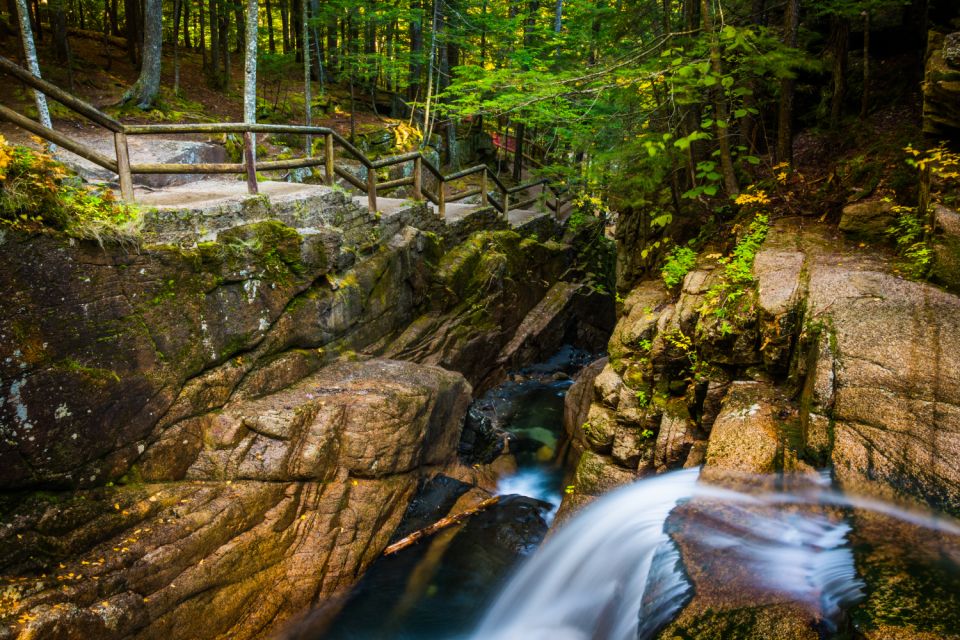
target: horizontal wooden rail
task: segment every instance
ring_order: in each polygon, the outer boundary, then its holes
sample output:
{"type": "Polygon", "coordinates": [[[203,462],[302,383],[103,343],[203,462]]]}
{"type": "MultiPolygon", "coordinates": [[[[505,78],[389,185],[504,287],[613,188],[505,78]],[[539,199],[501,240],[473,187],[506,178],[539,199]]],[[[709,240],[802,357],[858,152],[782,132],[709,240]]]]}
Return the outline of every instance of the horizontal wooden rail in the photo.
{"type": "Polygon", "coordinates": [[[81,144],[18,113],[7,107],[0,105],[0,116],[23,129],[55,144],[112,172],[117,173],[117,162],[81,144]]]}
{"type": "Polygon", "coordinates": [[[478,165],[462,170],[446,176],[444,176],[444,180],[451,181],[463,178],[484,171],[488,171],[487,165],[478,165]]]}
{"type": "Polygon", "coordinates": [[[378,193],[384,191],[402,186],[413,185],[414,183],[414,176],[409,176],[376,184],[378,193]]]}
{"type": "Polygon", "coordinates": [[[351,173],[339,167],[335,167],[334,170],[336,175],[342,178],[359,190],[366,191],[366,184],[351,173]]]}
{"type": "Polygon", "coordinates": [[[123,125],[118,121],[97,109],[88,103],[80,99],[52,84],[35,76],[6,57],[0,56],[0,70],[13,76],[33,88],[43,93],[83,116],[115,133],[123,131],[123,125]]]}
{"type": "Polygon", "coordinates": [[[419,158],[423,159],[423,154],[419,151],[403,154],[398,156],[394,156],[371,162],[373,168],[379,169],[415,160],[419,158]]]}
{"type": "Polygon", "coordinates": [[[449,203],[458,201],[473,196],[479,195],[483,192],[480,188],[477,188],[449,196],[447,196],[446,201],[449,203]]]}
{"type": "Polygon", "coordinates": [[[110,131],[114,137],[115,160],[0,104],[0,117],[107,170],[118,174],[123,200],[134,201],[132,174],[246,174],[250,193],[258,193],[256,171],[283,170],[324,166],[324,183],[332,186],[337,176],[367,195],[369,209],[376,210],[377,193],[412,184],[414,199],[424,197],[437,206],[440,215],[444,217],[446,204],[479,195],[481,207],[490,206],[502,214],[541,201],[558,214],[568,200],[563,200],[570,188],[560,189],[543,178],[508,187],[487,165],[477,165],[445,175],[420,150],[373,160],[333,129],[321,126],[237,123],[123,124],[79,98],[36,76],[7,58],[0,56],[0,72],[7,73],[110,131]],[[242,134],[244,163],[130,163],[127,135],[229,134],[242,134]],[[324,137],[323,155],[282,160],[257,161],[252,134],[286,134],[324,137]],[[365,180],[335,163],[336,145],[367,170],[365,180]],[[413,161],[413,175],[379,182],[377,171],[413,161]],[[470,176],[480,175],[480,186],[448,196],[447,184],[470,176]],[[511,196],[536,187],[543,187],[537,196],[513,205],[511,196]],[[424,173],[433,174],[437,186],[432,192],[423,188],[424,173]],[[501,199],[491,197],[487,187],[491,184],[501,199]],[[548,190],[554,194],[553,202],[546,198],[548,190]]]}

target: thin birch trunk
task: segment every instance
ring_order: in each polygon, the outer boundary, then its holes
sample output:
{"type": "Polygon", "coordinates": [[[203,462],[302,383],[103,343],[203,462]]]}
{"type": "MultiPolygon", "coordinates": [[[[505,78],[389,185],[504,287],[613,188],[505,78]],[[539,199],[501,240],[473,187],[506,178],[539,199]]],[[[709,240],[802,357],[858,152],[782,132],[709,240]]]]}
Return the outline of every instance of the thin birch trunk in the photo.
{"type": "MultiPolygon", "coordinates": [[[[27,4],[27,0],[17,0],[17,7],[24,54],[26,58],[28,70],[36,77],[40,79],[41,75],[30,20],[29,10],[27,4]]],[[[47,128],[53,128],[45,95],[40,90],[34,90],[35,98],[40,123],[47,128]]],[[[52,143],[48,149],[52,153],[57,149],[52,143]]]]}

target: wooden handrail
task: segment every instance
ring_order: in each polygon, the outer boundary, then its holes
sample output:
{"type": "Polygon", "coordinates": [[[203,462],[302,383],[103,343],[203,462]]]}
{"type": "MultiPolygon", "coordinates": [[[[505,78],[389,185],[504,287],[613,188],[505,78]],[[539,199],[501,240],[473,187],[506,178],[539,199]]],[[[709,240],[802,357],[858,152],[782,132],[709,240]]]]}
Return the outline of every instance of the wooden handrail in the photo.
{"type": "Polygon", "coordinates": [[[38,90],[76,112],[115,133],[123,131],[123,125],[118,121],[97,109],[88,103],[50,83],[35,76],[29,71],[21,67],[6,57],[0,56],[0,70],[13,76],[34,89],[38,90]]]}
{"type": "Polygon", "coordinates": [[[7,107],[0,105],[0,116],[23,129],[55,144],[112,172],[117,172],[117,162],[81,144],[18,113],[7,107]]]}
{"type": "Polygon", "coordinates": [[[368,196],[368,206],[375,211],[377,193],[412,184],[415,198],[425,197],[437,206],[441,217],[445,214],[445,204],[480,194],[480,206],[490,206],[504,214],[542,199],[548,189],[554,193],[556,203],[546,205],[560,215],[562,196],[570,192],[569,187],[559,188],[543,178],[507,187],[487,165],[477,165],[446,175],[428,159],[422,151],[415,151],[372,161],[362,151],[331,128],[319,126],[241,123],[200,123],[124,125],[81,99],[34,75],[7,58],[0,56],[0,70],[11,75],[113,133],[116,161],[0,104],[0,117],[99,166],[118,174],[123,199],[133,202],[132,174],[247,174],[249,192],[257,193],[256,171],[292,169],[325,166],[325,184],[333,186],[337,175],[368,196]],[[130,164],[127,135],[222,134],[227,133],[243,134],[243,163],[148,163],[130,164]],[[283,160],[257,161],[251,135],[256,133],[325,136],[323,157],[312,156],[283,160]],[[408,162],[414,162],[413,175],[379,183],[376,171],[408,162]],[[335,143],[366,170],[366,180],[335,164],[335,143]],[[476,174],[481,174],[480,187],[447,196],[446,184],[476,174]],[[541,195],[510,207],[510,196],[543,185],[541,195]],[[422,179],[424,170],[437,178],[434,194],[423,188],[422,179]],[[487,189],[490,182],[501,197],[500,202],[490,196],[487,189]]]}

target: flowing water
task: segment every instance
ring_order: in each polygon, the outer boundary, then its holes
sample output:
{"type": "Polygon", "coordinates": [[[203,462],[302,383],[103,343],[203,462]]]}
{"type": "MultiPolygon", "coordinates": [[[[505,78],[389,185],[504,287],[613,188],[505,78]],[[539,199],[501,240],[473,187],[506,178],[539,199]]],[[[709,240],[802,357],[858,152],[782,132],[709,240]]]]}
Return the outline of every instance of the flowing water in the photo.
{"type": "MultiPolygon", "coordinates": [[[[926,513],[902,509],[886,502],[843,495],[830,488],[828,477],[791,491],[745,493],[698,483],[699,469],[688,469],[645,479],[604,496],[564,525],[512,579],[472,636],[475,640],[642,640],[655,636],[689,600],[691,588],[674,541],[664,532],[670,528],[708,557],[721,557],[724,569],[716,579],[731,575],[728,568],[735,567],[740,578],[775,598],[804,605],[820,619],[826,636],[836,631],[845,611],[864,599],[864,583],[856,572],[849,536],[852,528],[843,512],[855,508],[934,531],[960,537],[960,527],[956,522],[926,513]],[[694,518],[668,526],[679,505],[696,505],[694,518]]],[[[939,558],[955,581],[960,574],[957,554],[939,558]]]]}
{"type": "MultiPolygon", "coordinates": [[[[503,497],[499,505],[471,517],[460,529],[452,528],[395,555],[376,560],[331,626],[323,632],[296,634],[297,639],[325,638],[339,640],[436,640],[467,635],[489,606],[517,563],[537,549],[561,501],[561,472],[554,463],[562,428],[564,396],[572,381],[568,375],[593,358],[588,354],[567,347],[549,361],[528,369],[483,396],[471,407],[469,425],[480,431],[493,429],[510,434],[509,450],[516,461],[516,471],[500,478],[495,492],[503,497]]],[[[394,539],[437,521],[469,487],[455,480],[441,477],[423,486],[394,539]]]]}
{"type": "MultiPolygon", "coordinates": [[[[864,600],[868,588],[858,572],[852,547],[858,512],[883,519],[895,527],[881,537],[895,539],[900,526],[914,527],[925,535],[957,536],[910,570],[925,576],[936,575],[936,588],[949,593],[960,588],[960,528],[955,521],[901,508],[886,502],[843,495],[832,488],[828,472],[786,490],[757,489],[771,484],[759,480],[742,492],[701,483],[699,469],[682,470],[648,478],[617,490],[592,503],[541,544],[561,498],[561,474],[552,463],[561,431],[564,394],[570,383],[554,363],[529,377],[511,381],[489,392],[475,404],[471,415],[481,427],[491,420],[511,435],[510,450],[517,459],[517,471],[499,480],[500,504],[427,541],[375,562],[333,622],[292,636],[299,639],[378,640],[642,640],[655,637],[693,598],[695,580],[685,569],[684,561],[697,562],[701,580],[730,583],[728,590],[767,602],[790,601],[810,611],[823,638],[843,634],[849,611],[864,600]]],[[[455,480],[441,477],[422,487],[395,539],[439,519],[470,487],[455,480]]],[[[561,370],[570,359],[570,353],[560,355],[561,370]]]]}

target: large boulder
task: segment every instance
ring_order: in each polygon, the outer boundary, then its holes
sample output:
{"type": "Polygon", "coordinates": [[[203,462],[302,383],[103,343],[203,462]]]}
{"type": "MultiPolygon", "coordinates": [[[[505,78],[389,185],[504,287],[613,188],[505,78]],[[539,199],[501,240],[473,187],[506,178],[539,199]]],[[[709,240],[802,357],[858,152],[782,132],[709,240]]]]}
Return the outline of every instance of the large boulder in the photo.
{"type": "Polygon", "coordinates": [[[159,246],[135,253],[49,234],[29,236],[8,231],[0,241],[0,267],[7,276],[0,281],[0,293],[9,304],[0,316],[0,398],[0,481],[5,487],[97,485],[121,478],[156,435],[155,429],[223,405],[237,387],[282,380],[289,384],[345,351],[360,349],[406,325],[428,292],[424,262],[438,251],[435,241],[411,228],[385,242],[383,248],[345,273],[333,271],[332,247],[321,233],[306,237],[277,222],[268,221],[230,229],[217,240],[187,251],[159,246]]]}
{"type": "Polygon", "coordinates": [[[896,217],[893,210],[893,202],[880,199],[872,199],[848,204],[843,208],[839,225],[840,230],[852,235],[867,238],[881,238],[885,236],[888,228],[892,225],[896,217]]]}
{"type": "Polygon", "coordinates": [[[923,85],[923,132],[932,136],[953,136],[960,130],[960,65],[957,61],[958,42],[960,33],[943,34],[937,31],[929,31],[925,73],[923,85]]]}
{"type": "Polygon", "coordinates": [[[433,367],[393,361],[338,362],[277,393],[230,402],[221,410],[172,426],[141,458],[147,483],[61,493],[35,494],[5,507],[7,527],[0,529],[0,572],[15,586],[16,596],[3,612],[7,638],[259,638],[272,632],[317,601],[345,595],[368,565],[386,545],[422,475],[453,460],[471,389],[462,376],[433,367]]]}

